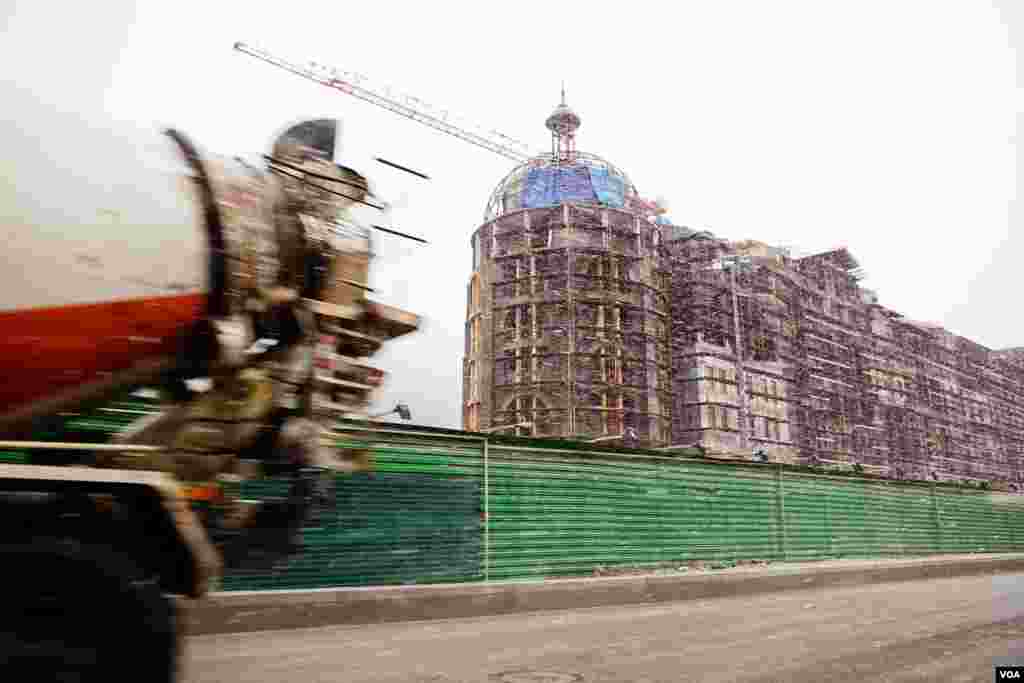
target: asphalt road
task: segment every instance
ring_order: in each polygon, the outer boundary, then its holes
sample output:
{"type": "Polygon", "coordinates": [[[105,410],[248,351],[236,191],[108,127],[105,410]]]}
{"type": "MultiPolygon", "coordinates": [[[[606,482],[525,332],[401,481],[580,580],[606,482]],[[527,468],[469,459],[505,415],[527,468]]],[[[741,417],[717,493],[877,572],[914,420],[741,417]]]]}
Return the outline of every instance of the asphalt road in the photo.
{"type": "Polygon", "coordinates": [[[993,681],[993,657],[1024,656],[1024,574],[925,581],[819,591],[803,591],[718,600],[424,622],[322,628],[191,637],[187,645],[184,679],[189,683],[306,683],[321,682],[513,683],[733,681],[783,682],[860,681],[993,681]]]}

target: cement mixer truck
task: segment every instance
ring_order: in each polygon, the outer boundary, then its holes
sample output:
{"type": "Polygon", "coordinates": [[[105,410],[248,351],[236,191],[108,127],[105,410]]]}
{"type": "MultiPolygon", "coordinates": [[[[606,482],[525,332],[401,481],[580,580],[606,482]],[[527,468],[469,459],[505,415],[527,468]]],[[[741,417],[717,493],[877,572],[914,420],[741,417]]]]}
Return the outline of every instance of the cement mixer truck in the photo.
{"type": "Polygon", "coordinates": [[[41,680],[100,680],[125,672],[147,681],[175,680],[182,641],[173,596],[203,597],[225,566],[243,565],[268,535],[294,534],[316,501],[318,485],[342,472],[366,467],[365,454],[333,447],[329,427],[335,417],[363,415],[382,376],[367,361],[385,342],[417,330],[419,317],[368,299],[369,232],[358,211],[384,208],[366,169],[346,166],[335,159],[337,125],[331,120],[307,120],[284,129],[260,163],[212,157],[177,130],[130,133],[26,100],[22,104],[36,115],[0,124],[0,227],[4,232],[0,293],[0,451],[25,454],[20,464],[0,464],[0,605],[0,655],[10,671],[27,671],[41,680]],[[148,386],[164,397],[160,410],[137,421],[105,443],[60,443],[37,438],[48,419],[148,386]],[[223,491],[222,482],[265,476],[284,477],[291,483],[287,500],[262,505],[212,493],[217,514],[197,512],[193,491],[223,491]]]}

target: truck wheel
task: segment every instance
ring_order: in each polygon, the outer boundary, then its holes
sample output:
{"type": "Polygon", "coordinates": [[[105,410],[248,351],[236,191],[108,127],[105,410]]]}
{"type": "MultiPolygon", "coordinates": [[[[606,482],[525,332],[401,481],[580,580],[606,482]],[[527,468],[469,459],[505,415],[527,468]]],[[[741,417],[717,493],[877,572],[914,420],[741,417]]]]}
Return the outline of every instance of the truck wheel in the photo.
{"type": "Polygon", "coordinates": [[[0,547],[5,570],[0,589],[0,657],[12,671],[23,671],[34,680],[73,681],[85,682],[118,680],[123,675],[146,681],[172,682],[176,679],[178,651],[173,607],[154,581],[146,581],[136,566],[102,547],[84,545],[70,540],[48,539],[21,545],[0,547]]]}

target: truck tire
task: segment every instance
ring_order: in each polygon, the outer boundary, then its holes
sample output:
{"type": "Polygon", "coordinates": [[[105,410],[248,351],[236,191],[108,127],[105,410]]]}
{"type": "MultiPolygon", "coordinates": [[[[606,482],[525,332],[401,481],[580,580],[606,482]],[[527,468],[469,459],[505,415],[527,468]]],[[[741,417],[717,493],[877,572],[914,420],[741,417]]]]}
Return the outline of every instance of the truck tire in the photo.
{"type": "Polygon", "coordinates": [[[117,680],[123,678],[174,683],[178,667],[178,643],[173,606],[161,592],[155,580],[147,580],[133,563],[101,546],[91,546],[65,539],[44,539],[21,545],[0,546],[4,569],[0,590],[0,659],[13,671],[21,671],[34,680],[90,682],[117,680]]]}

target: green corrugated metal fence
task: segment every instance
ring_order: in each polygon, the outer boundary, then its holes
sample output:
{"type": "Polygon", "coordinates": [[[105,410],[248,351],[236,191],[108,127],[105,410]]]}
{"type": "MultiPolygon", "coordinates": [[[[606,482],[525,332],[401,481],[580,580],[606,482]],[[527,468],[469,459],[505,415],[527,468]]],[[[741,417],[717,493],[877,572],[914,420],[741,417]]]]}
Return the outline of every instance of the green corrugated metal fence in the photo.
{"type": "MultiPolygon", "coordinates": [[[[923,483],[907,483],[809,473],[781,467],[672,458],[649,453],[598,452],[491,443],[434,436],[381,432],[372,437],[378,476],[415,472],[419,478],[408,483],[420,491],[399,502],[386,487],[371,492],[371,479],[341,478],[339,490],[359,489],[367,501],[367,518],[378,553],[372,562],[356,556],[351,575],[330,574],[320,559],[321,585],[523,579],[588,574],[605,567],[652,567],[698,561],[721,566],[744,560],[790,561],[1024,550],[1024,506],[1018,497],[923,483]],[[440,550],[446,543],[455,545],[458,571],[441,571],[437,562],[453,562],[440,550]],[[414,529],[440,540],[431,552],[416,544],[414,529]],[[431,485],[460,480],[464,497],[431,485]],[[483,526],[468,520],[476,510],[487,511],[483,526]],[[461,511],[453,524],[451,514],[456,508],[461,511]],[[475,509],[469,497],[478,496],[475,509]]],[[[303,587],[310,579],[286,567],[270,581],[228,580],[226,587],[303,587]]],[[[346,521],[339,512],[337,538],[344,538],[346,521]]],[[[337,542],[327,554],[349,552],[344,542],[337,542]]]]}
{"type": "MultiPolygon", "coordinates": [[[[339,438],[339,446],[367,446],[376,462],[372,472],[336,478],[333,515],[302,531],[303,551],[267,569],[228,573],[222,584],[226,590],[246,590],[537,578],[589,574],[601,568],[674,566],[694,560],[724,566],[743,560],[794,561],[1024,550],[1024,497],[938,484],[885,481],[863,477],[831,475],[778,466],[671,457],[652,451],[589,451],[565,442],[492,438],[444,430],[351,425],[349,441],[339,438]]],[[[74,418],[54,440],[98,439],[153,408],[140,401],[108,405],[105,412],[74,418]]],[[[244,483],[242,495],[250,499],[285,495],[286,482],[269,479],[244,483]]]]}
{"type": "Polygon", "coordinates": [[[796,561],[974,552],[1003,552],[1023,550],[1024,505],[1019,497],[919,483],[887,482],[858,478],[796,472],[781,467],[609,455],[585,455],[490,447],[490,536],[489,561],[491,578],[536,577],[588,573],[601,566],[675,564],[694,560],[730,564],[740,560],[796,561]]]}
{"type": "Polygon", "coordinates": [[[494,446],[490,447],[490,574],[492,578],[538,577],[588,573],[601,566],[644,565],[691,560],[730,561],[753,557],[773,560],[779,551],[778,526],[774,506],[775,479],[769,471],[737,468],[727,477],[721,467],[691,462],[684,465],[666,458],[548,452],[494,446]]]}
{"type": "MultiPolygon", "coordinates": [[[[271,568],[227,573],[221,586],[226,590],[299,589],[320,587],[476,581],[482,579],[482,458],[479,438],[469,441],[441,440],[429,436],[393,435],[388,439],[345,443],[370,448],[375,462],[374,471],[336,477],[335,484],[335,515],[332,521],[303,530],[303,551],[271,568]]],[[[267,480],[244,483],[241,496],[257,499],[268,496],[267,480]]],[[[270,482],[277,487],[271,495],[284,496],[286,483],[270,482]]]]}

